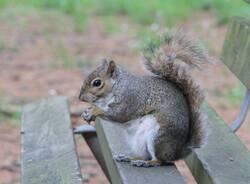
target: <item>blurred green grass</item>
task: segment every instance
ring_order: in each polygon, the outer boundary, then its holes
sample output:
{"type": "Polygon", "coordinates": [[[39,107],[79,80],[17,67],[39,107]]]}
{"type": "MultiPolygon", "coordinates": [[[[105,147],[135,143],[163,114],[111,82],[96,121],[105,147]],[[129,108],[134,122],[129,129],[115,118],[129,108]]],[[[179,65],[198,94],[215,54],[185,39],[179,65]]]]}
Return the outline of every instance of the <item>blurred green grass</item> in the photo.
{"type": "Polygon", "coordinates": [[[250,17],[250,6],[242,0],[178,0],[180,1],[172,0],[150,0],[146,1],[142,0],[41,0],[43,1],[35,0],[0,0],[0,8],[4,8],[6,6],[21,5],[25,5],[43,9],[56,9],[73,17],[75,21],[76,27],[77,30],[82,31],[88,19],[88,17],[94,14],[102,16],[116,16],[120,15],[125,16],[137,23],[144,25],[149,25],[153,23],[159,23],[163,25],[171,26],[175,24],[176,22],[184,19],[194,11],[204,10],[212,12],[218,19],[218,23],[222,24],[227,23],[231,16],[238,15],[250,17]]]}
{"type": "MultiPolygon", "coordinates": [[[[188,17],[193,13],[198,11],[208,11],[216,17],[219,24],[226,24],[232,16],[239,16],[250,17],[250,5],[241,0],[159,0],[77,0],[0,0],[0,21],[8,20],[16,27],[25,29],[29,23],[27,18],[31,15],[36,19],[32,22],[37,22],[44,25],[40,31],[48,38],[53,37],[53,30],[57,33],[64,25],[64,15],[70,16],[74,21],[76,31],[83,31],[91,17],[98,17],[103,22],[105,33],[109,35],[114,34],[122,30],[121,22],[119,18],[121,17],[133,22],[136,26],[135,34],[140,41],[139,46],[141,51],[145,44],[154,39],[155,34],[149,29],[144,27],[150,25],[150,28],[157,27],[172,26],[188,17]],[[45,20],[51,20],[47,25],[45,20]]],[[[86,66],[90,66],[93,62],[79,56],[75,56],[60,42],[51,48],[56,57],[54,62],[47,62],[54,64],[50,68],[74,68],[86,66]]],[[[242,98],[244,89],[242,86],[237,86],[234,90],[223,93],[231,104],[239,104],[242,98]]],[[[0,34],[0,53],[8,49],[14,51],[18,50],[18,47],[10,47],[7,43],[0,34]]],[[[16,111],[10,118],[14,122],[20,118],[20,112],[16,111]]],[[[6,117],[0,113],[0,119],[6,117]]],[[[208,48],[210,43],[205,43],[208,48]]],[[[0,102],[2,95],[0,90],[0,102]]],[[[127,35],[130,32],[126,31],[127,35]]]]}

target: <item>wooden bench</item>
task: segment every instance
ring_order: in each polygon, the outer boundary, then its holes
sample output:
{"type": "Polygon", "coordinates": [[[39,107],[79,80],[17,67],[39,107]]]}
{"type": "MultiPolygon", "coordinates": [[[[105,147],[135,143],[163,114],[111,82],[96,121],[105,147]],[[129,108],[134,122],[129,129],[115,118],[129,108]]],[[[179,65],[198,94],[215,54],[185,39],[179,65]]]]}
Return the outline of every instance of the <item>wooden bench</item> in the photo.
{"type": "Polygon", "coordinates": [[[22,146],[21,155],[21,180],[23,184],[75,184],[81,184],[82,182],[78,159],[75,150],[75,146],[70,119],[70,115],[65,97],[58,97],[54,98],[48,98],[25,106],[22,113],[21,142],[22,146]]]}
{"type": "MultiPolygon", "coordinates": [[[[82,183],[82,180],[77,155],[75,149],[75,144],[70,121],[70,115],[65,97],[46,98],[46,99],[24,106],[22,114],[22,126],[21,130],[22,140],[22,154],[21,163],[22,174],[21,178],[23,184],[62,184],[60,183],[73,184],[82,183]]],[[[204,103],[202,109],[207,116],[207,127],[210,133],[208,136],[207,143],[203,148],[198,149],[185,160],[193,175],[198,184],[204,184],[212,183],[217,184],[250,184],[250,154],[248,150],[233,132],[207,103],[204,103]]],[[[137,184],[141,183],[146,184],[156,183],[179,184],[185,183],[183,178],[175,166],[165,166],[153,168],[141,168],[133,167],[127,163],[119,163],[113,160],[113,154],[125,153],[129,154],[130,151],[126,145],[123,138],[123,130],[119,124],[115,124],[101,119],[97,119],[96,124],[96,129],[89,125],[84,125],[79,127],[74,130],[74,134],[82,134],[101,166],[104,172],[111,183],[116,184],[122,183],[127,184],[137,184]]],[[[250,90],[250,21],[237,17],[232,19],[223,49],[223,61],[228,67],[242,82],[250,90]]],[[[242,106],[242,113],[232,127],[237,129],[247,112],[249,105],[249,90],[246,99],[242,106]]]]}

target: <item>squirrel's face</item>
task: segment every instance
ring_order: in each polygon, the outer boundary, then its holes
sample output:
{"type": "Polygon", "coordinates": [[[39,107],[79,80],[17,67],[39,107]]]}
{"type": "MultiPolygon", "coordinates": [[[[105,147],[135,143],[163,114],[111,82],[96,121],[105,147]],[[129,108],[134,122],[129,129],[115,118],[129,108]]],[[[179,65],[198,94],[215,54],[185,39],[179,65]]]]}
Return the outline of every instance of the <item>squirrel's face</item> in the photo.
{"type": "Polygon", "coordinates": [[[92,103],[99,99],[104,97],[112,91],[112,88],[114,81],[116,77],[116,66],[114,61],[109,61],[108,63],[105,59],[99,67],[98,67],[90,74],[87,77],[84,81],[80,91],[79,99],[82,101],[92,103]]]}

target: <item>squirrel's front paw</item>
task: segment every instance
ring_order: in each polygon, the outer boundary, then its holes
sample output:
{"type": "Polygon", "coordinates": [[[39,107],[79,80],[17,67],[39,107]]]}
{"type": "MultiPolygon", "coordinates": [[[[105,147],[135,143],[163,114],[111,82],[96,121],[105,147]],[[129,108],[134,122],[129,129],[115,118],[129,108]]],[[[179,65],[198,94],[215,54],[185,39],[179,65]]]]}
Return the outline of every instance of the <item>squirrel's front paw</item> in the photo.
{"type": "Polygon", "coordinates": [[[95,118],[92,114],[93,108],[91,107],[87,108],[86,108],[83,112],[81,116],[83,119],[89,123],[95,119],[95,118]]]}

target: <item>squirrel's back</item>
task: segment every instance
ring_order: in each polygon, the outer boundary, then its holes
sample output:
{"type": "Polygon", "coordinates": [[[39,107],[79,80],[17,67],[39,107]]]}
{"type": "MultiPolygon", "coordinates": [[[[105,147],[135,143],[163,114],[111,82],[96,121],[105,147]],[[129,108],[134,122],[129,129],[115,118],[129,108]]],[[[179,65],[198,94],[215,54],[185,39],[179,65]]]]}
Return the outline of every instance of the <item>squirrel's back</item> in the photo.
{"type": "Polygon", "coordinates": [[[144,52],[145,64],[148,70],[154,74],[166,80],[170,81],[178,87],[185,97],[189,106],[189,132],[185,147],[183,150],[183,156],[188,155],[193,148],[197,148],[201,146],[203,142],[204,138],[203,125],[203,119],[200,110],[200,106],[203,100],[203,94],[198,85],[194,81],[188,72],[186,67],[200,67],[200,65],[208,60],[207,54],[203,50],[203,49],[191,40],[185,35],[179,31],[174,33],[169,32],[162,36],[158,42],[158,43],[151,42],[145,49],[144,52]],[[184,67],[183,64],[189,65],[184,67]]]}

